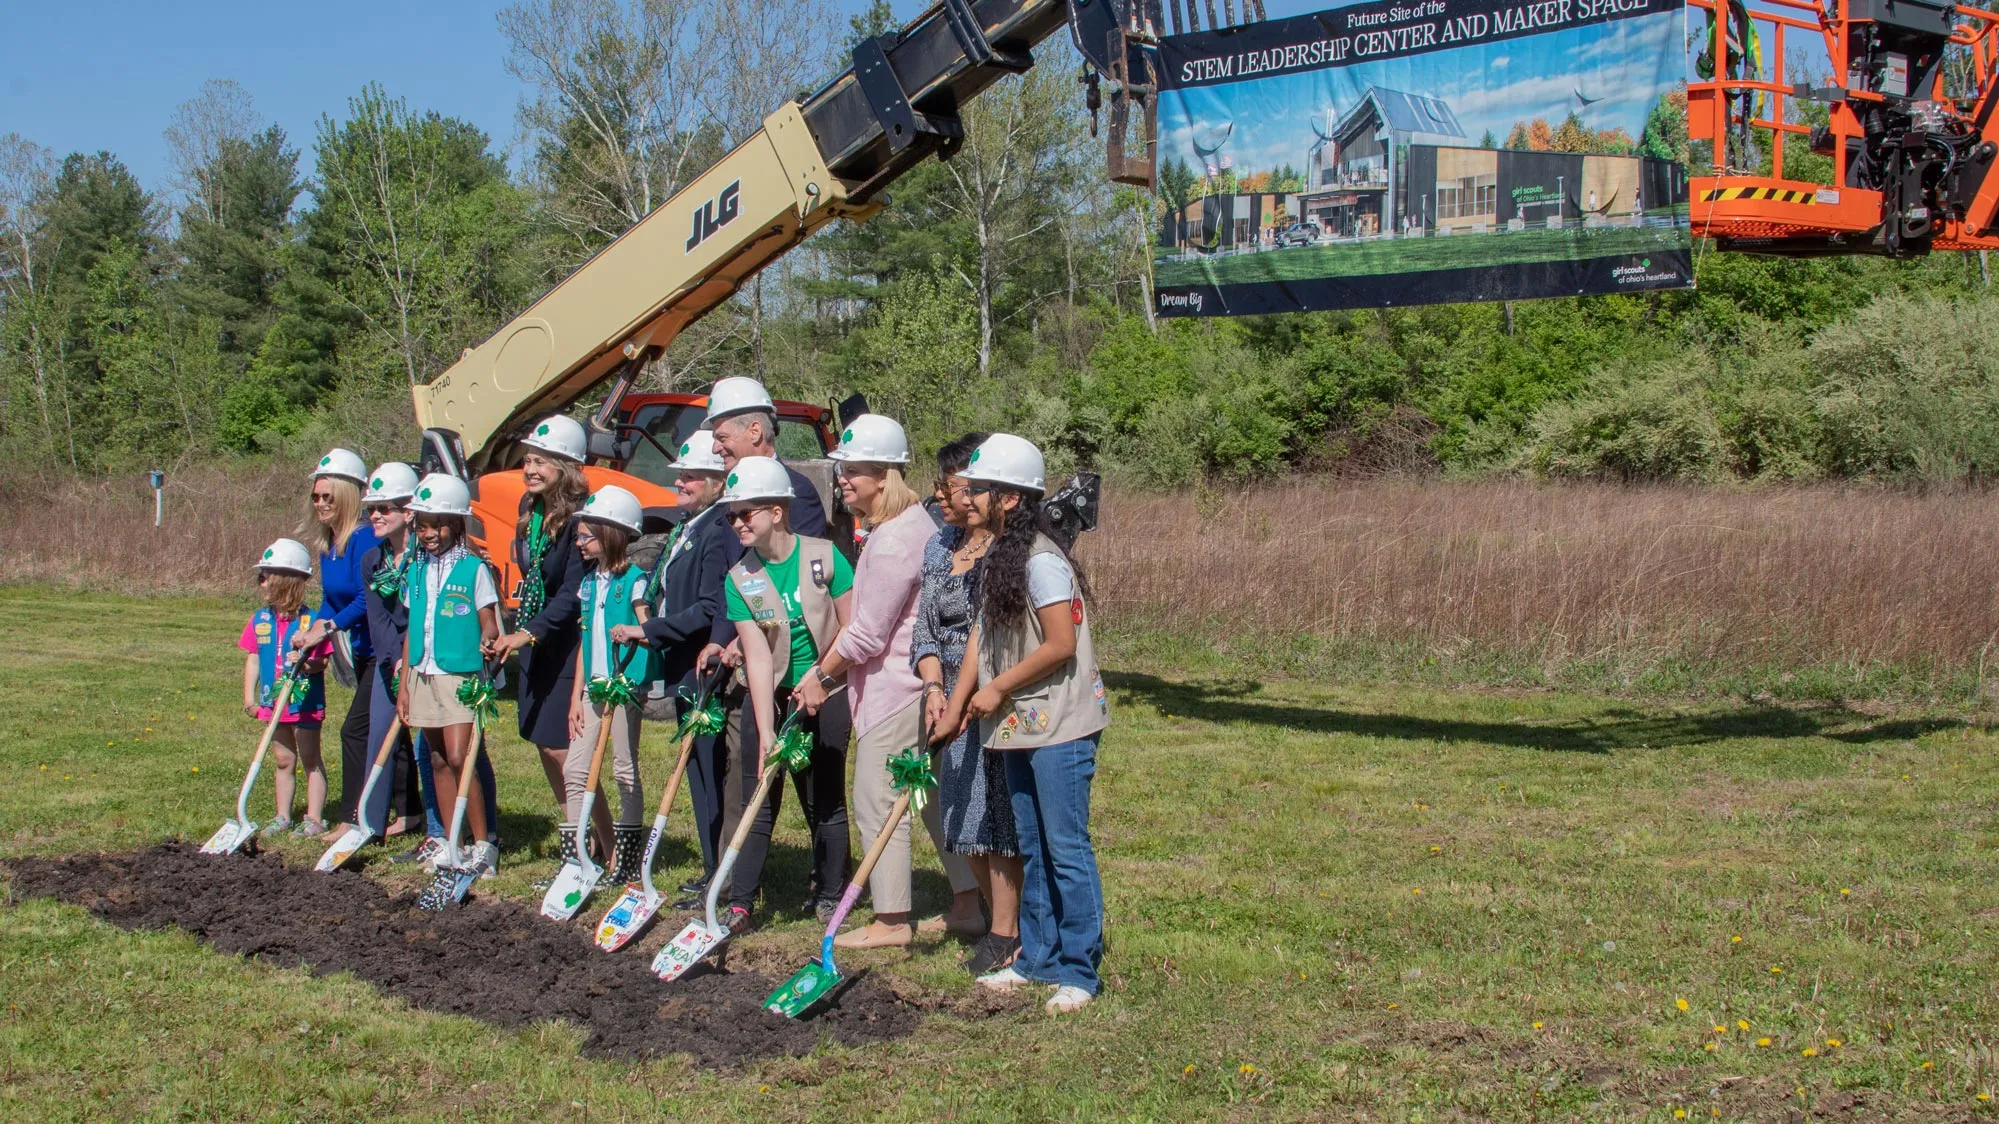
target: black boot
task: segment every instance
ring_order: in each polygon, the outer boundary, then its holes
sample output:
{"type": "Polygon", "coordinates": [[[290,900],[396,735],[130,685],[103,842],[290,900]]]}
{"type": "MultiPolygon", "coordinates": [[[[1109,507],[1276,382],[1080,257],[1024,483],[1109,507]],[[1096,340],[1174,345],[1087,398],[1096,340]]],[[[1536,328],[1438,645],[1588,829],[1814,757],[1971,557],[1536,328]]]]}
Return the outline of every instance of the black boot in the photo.
{"type": "Polygon", "coordinates": [[[609,880],[614,886],[639,882],[649,831],[644,827],[619,825],[614,828],[614,867],[609,876],[609,880]]]}
{"type": "Polygon", "coordinates": [[[547,877],[534,883],[531,888],[537,892],[546,891],[553,883],[562,866],[576,864],[579,859],[576,844],[576,825],[572,823],[563,823],[558,826],[558,834],[560,862],[556,870],[551,872],[547,877]]]}

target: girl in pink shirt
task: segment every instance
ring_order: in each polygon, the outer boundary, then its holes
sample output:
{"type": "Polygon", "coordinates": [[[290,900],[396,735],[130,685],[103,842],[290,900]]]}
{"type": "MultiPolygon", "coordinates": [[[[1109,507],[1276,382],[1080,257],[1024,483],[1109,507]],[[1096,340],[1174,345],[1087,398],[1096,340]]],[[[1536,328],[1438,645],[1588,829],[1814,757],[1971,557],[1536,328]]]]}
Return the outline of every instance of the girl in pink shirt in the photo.
{"type": "Polygon", "coordinates": [[[291,653],[293,636],[313,623],[305,605],[305,593],[312,569],[304,545],[282,538],[265,551],[257,567],[259,588],[265,603],[246,623],[237,646],[246,653],[243,675],[243,705],[245,714],[267,723],[280,705],[284,709],[272,742],[277,817],[264,829],[266,834],[292,829],[295,836],[308,837],[324,833],[323,809],[328,780],[321,755],[320,732],[325,713],[323,667],[332,650],[330,639],[308,649],[302,656],[306,687],[302,697],[278,698],[278,686],[291,653]],[[306,818],[294,828],[291,814],[299,760],[305,763],[307,775],[306,818]]]}

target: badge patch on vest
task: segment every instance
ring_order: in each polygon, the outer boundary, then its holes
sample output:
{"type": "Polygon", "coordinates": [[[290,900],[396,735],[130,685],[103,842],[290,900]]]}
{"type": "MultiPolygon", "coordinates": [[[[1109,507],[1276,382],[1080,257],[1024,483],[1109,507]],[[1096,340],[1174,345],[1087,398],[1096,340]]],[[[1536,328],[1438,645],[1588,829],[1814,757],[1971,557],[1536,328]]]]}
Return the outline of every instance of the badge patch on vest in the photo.
{"type": "Polygon", "coordinates": [[[742,581],[740,584],[742,592],[747,595],[757,594],[767,591],[770,587],[768,581],[762,578],[751,578],[742,581]]]}
{"type": "Polygon", "coordinates": [[[1020,723],[1018,714],[1010,714],[1001,725],[997,737],[997,741],[1002,744],[1009,742],[1020,723]]]}
{"type": "Polygon", "coordinates": [[[753,620],[760,622],[773,621],[777,615],[775,610],[763,609],[765,610],[754,610],[752,613],[753,620]]]}
{"type": "Polygon", "coordinates": [[[1099,669],[1093,669],[1093,691],[1095,700],[1101,713],[1107,714],[1107,702],[1106,689],[1099,669]]]}
{"type": "Polygon", "coordinates": [[[1026,711],[1022,725],[1027,729],[1034,732],[1045,732],[1050,726],[1050,715],[1039,707],[1029,706],[1026,711]]]}
{"type": "Polygon", "coordinates": [[[815,586],[825,588],[827,584],[827,578],[824,560],[815,558],[811,560],[810,565],[811,578],[815,586]]]}
{"type": "Polygon", "coordinates": [[[1071,606],[1072,623],[1079,626],[1083,623],[1084,615],[1084,605],[1080,596],[1072,597],[1071,606]]]}

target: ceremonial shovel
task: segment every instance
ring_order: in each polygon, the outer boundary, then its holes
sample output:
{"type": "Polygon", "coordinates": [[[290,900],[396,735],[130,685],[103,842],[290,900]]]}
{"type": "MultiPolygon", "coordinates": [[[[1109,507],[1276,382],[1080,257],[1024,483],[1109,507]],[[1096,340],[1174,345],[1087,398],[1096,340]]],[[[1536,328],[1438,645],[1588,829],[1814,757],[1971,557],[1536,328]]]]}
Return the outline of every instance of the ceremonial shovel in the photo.
{"type": "MultiPolygon", "coordinates": [[[[273,713],[258,745],[239,793],[235,818],[226,821],[200,848],[202,854],[221,855],[232,853],[253,837],[260,826],[248,820],[247,802],[260,771],[261,765],[287,708],[293,701],[290,696],[303,662],[303,653],[294,656],[285,673],[278,681],[273,697],[273,713]]],[[[281,816],[286,810],[279,810],[281,816]]]]}
{"type": "Polygon", "coordinates": [[[619,650],[613,679],[592,681],[589,687],[596,688],[598,681],[608,684],[600,718],[599,731],[591,761],[580,811],[575,827],[576,858],[573,863],[565,861],[545,893],[540,913],[551,920],[566,921],[572,918],[600,881],[604,870],[589,857],[587,843],[590,820],[597,794],[601,766],[614,723],[622,707],[608,692],[622,683],[628,697],[631,685],[623,675],[635,651],[635,647],[623,644],[619,650]]]}
{"type": "Polygon", "coordinates": [[[355,825],[331,845],[321,856],[314,868],[316,872],[331,872],[339,868],[378,834],[364,822],[369,797],[388,763],[392,750],[403,727],[398,717],[393,719],[381,744],[355,809],[355,825]]]}
{"type": "Polygon", "coordinates": [[[669,779],[655,818],[642,863],[640,884],[627,884],[623,893],[606,914],[597,928],[595,942],[600,949],[609,952],[618,950],[644,929],[655,915],[666,896],[653,885],[652,871],[656,850],[663,836],[668,814],[687,766],[694,738],[703,732],[699,720],[726,671],[719,667],[704,682],[700,692],[684,722],[677,765],[669,779]]]}
{"type": "Polygon", "coordinates": [[[772,1012],[796,1019],[831,992],[844,979],[834,960],[834,941],[840,927],[855,904],[872,871],[911,804],[935,780],[929,776],[928,752],[918,747],[909,747],[888,762],[899,792],[884,825],[848,885],[830,921],[823,938],[819,958],[807,963],[768,995],[764,1007],[772,1012]],[[909,771],[920,764],[920,772],[909,771]]]}
{"type": "Polygon", "coordinates": [[[753,797],[743,809],[738,827],[711,879],[706,900],[706,919],[693,920],[676,937],[660,948],[651,965],[652,970],[663,982],[677,979],[728,938],[728,929],[718,923],[716,908],[720,892],[728,883],[741,848],[772,784],[786,769],[776,748],[804,714],[804,707],[796,707],[774,738],[774,754],[764,765],[762,777],[753,797]]]}

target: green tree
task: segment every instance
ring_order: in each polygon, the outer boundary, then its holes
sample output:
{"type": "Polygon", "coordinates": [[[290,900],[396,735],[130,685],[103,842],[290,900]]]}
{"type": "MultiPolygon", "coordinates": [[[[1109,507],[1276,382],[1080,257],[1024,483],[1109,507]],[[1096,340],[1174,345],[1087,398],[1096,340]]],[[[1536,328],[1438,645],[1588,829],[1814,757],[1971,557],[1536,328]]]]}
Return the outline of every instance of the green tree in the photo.
{"type": "Polygon", "coordinates": [[[1177,211],[1190,201],[1196,180],[1192,170],[1183,158],[1176,156],[1164,162],[1159,171],[1159,195],[1169,209],[1177,211]]]}
{"type": "Polygon", "coordinates": [[[1687,95],[1683,88],[1663,95],[1655,101],[1648,113],[1637,147],[1637,154],[1665,160],[1688,162],[1687,95]]]}
{"type": "Polygon", "coordinates": [[[220,346],[238,368],[246,366],[278,312],[274,301],[282,270],[281,252],[290,234],[292,208],[303,187],[297,175],[297,151],[287,146],[282,130],[273,125],[252,136],[221,138],[211,163],[197,171],[195,193],[183,209],[177,246],[184,260],[176,293],[194,315],[215,319],[222,327],[220,346]]]}

